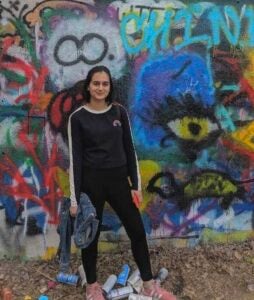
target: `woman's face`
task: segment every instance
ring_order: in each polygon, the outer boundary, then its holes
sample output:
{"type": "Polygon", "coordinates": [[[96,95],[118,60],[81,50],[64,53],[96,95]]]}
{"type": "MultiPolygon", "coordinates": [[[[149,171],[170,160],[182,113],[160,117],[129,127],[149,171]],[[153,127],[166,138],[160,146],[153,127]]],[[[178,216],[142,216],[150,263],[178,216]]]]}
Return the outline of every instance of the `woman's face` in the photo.
{"type": "Polygon", "coordinates": [[[93,75],[90,83],[88,87],[88,89],[90,93],[90,101],[105,101],[110,91],[110,82],[108,74],[102,71],[103,72],[98,72],[93,75]]]}

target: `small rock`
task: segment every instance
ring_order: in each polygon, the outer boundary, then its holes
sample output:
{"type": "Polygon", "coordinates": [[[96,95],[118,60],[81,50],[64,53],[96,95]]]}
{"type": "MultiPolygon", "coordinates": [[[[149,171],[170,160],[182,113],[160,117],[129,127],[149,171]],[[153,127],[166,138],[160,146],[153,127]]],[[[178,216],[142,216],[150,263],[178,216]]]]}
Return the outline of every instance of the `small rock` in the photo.
{"type": "Polygon", "coordinates": [[[48,287],[46,286],[42,286],[44,287],[41,287],[39,291],[40,291],[41,294],[45,293],[48,289],[48,287]]]}
{"type": "Polygon", "coordinates": [[[39,285],[42,286],[46,285],[46,280],[43,278],[42,277],[39,281],[39,285]]]}
{"type": "Polygon", "coordinates": [[[247,287],[247,288],[250,292],[254,292],[254,284],[249,284],[247,287]]]}
{"type": "Polygon", "coordinates": [[[235,250],[234,255],[237,259],[237,260],[241,260],[242,259],[242,255],[237,251],[236,252],[235,250]]]}
{"type": "Polygon", "coordinates": [[[48,284],[48,289],[54,289],[56,287],[57,283],[58,282],[53,281],[49,281],[48,284]]]}

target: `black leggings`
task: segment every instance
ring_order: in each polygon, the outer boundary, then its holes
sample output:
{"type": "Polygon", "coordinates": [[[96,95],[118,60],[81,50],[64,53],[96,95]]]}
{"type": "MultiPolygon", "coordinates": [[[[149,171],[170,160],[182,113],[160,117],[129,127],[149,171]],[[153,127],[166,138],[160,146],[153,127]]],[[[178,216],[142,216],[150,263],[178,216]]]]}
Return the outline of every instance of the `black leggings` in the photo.
{"type": "Polygon", "coordinates": [[[149,255],[145,231],[139,211],[134,204],[132,200],[129,182],[128,181],[126,167],[119,167],[121,168],[102,169],[98,170],[86,169],[84,170],[83,191],[88,194],[96,210],[99,221],[99,228],[93,242],[86,248],[81,250],[82,260],[88,283],[90,284],[96,282],[96,264],[98,252],[98,240],[100,233],[100,229],[105,201],[107,201],[114,210],[120,219],[130,239],[133,256],[141,274],[141,278],[145,281],[152,279],[152,275],[149,255]]]}

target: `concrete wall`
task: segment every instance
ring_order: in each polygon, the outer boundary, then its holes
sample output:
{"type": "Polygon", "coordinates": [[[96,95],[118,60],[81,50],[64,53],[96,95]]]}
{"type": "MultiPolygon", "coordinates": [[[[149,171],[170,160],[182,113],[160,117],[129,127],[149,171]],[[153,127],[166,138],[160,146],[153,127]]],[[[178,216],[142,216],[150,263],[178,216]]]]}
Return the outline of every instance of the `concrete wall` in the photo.
{"type": "MultiPolygon", "coordinates": [[[[117,98],[129,109],[143,182],[144,201],[140,209],[148,237],[156,242],[161,238],[168,238],[178,245],[192,246],[200,242],[226,242],[230,240],[242,240],[253,236],[254,150],[254,6],[246,1],[217,1],[211,2],[166,0],[86,1],[18,1],[3,0],[0,5],[1,20],[0,27],[1,42],[0,81],[0,254],[5,255],[40,256],[48,258],[54,252],[58,243],[56,228],[59,221],[59,207],[63,196],[68,196],[68,150],[66,140],[66,122],[70,113],[82,103],[82,81],[90,68],[97,64],[104,64],[111,69],[117,91],[117,98]]],[[[120,222],[108,206],[105,211],[102,235],[105,241],[113,242],[125,235],[120,222]]]]}

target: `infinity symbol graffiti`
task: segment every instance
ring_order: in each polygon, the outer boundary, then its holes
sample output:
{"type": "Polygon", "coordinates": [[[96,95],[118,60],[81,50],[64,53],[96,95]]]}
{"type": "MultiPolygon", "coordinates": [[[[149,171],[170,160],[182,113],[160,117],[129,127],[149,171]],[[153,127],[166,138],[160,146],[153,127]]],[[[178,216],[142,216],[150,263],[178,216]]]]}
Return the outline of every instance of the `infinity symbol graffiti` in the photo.
{"type": "MultiPolygon", "coordinates": [[[[89,65],[92,65],[97,63],[103,60],[106,55],[108,51],[108,43],[106,39],[100,35],[96,33],[88,33],[79,40],[77,37],[70,35],[63,37],[58,41],[56,46],[54,50],[54,55],[55,59],[58,64],[66,66],[70,66],[76,64],[81,61],[89,65]],[[67,42],[73,42],[77,51],[77,58],[71,61],[67,61],[61,58],[60,59],[59,51],[61,47],[64,47],[64,43],[66,43],[67,42]],[[86,55],[85,46],[87,46],[89,42],[94,39],[102,45],[101,53],[98,53],[98,57],[97,57],[93,59],[89,59],[86,55]]],[[[98,52],[98,48],[97,47],[95,52],[94,50],[94,54],[98,52]]]]}

